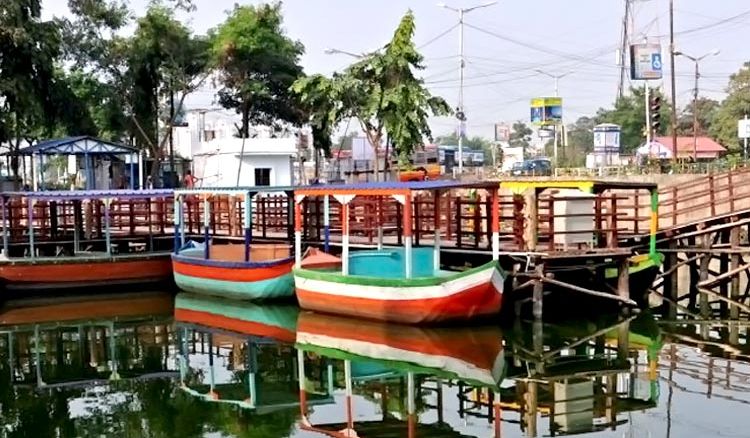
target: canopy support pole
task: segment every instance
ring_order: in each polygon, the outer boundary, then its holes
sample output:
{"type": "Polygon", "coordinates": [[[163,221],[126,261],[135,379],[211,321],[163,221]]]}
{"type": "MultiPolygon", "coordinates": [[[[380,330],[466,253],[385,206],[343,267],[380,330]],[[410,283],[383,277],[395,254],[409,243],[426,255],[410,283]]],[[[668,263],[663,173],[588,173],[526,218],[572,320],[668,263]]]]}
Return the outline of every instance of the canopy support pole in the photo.
{"type": "Polygon", "coordinates": [[[289,201],[294,203],[294,217],[295,255],[295,268],[299,269],[301,267],[302,255],[302,217],[301,204],[304,197],[297,198],[296,196],[292,196],[289,201]]]}
{"type": "Polygon", "coordinates": [[[34,199],[29,197],[28,202],[28,222],[29,244],[30,256],[32,260],[35,258],[35,238],[34,234],[35,232],[33,223],[34,215],[34,199]]]}
{"type": "Polygon", "coordinates": [[[405,248],[405,278],[410,279],[413,275],[413,260],[412,237],[412,197],[410,193],[404,196],[403,221],[403,232],[405,248]]]}
{"type": "Polygon", "coordinates": [[[111,224],[110,211],[111,199],[104,199],[104,221],[105,233],[106,255],[111,256],[112,255],[111,244],[111,224]]]}
{"type": "Polygon", "coordinates": [[[324,252],[329,254],[330,244],[330,203],[329,196],[325,195],[323,198],[324,222],[324,252]]]}
{"type": "Polygon", "coordinates": [[[349,273],[349,205],[348,200],[346,203],[342,203],[341,212],[342,210],[342,275],[348,275],[349,273]]]}
{"type": "Polygon", "coordinates": [[[204,257],[206,260],[210,259],[210,204],[208,195],[206,195],[203,202],[204,206],[204,257]]]}
{"type": "Polygon", "coordinates": [[[182,208],[181,195],[176,193],[174,200],[174,239],[173,250],[174,254],[178,254],[180,249],[180,236],[182,217],[182,208]]]}
{"type": "Polygon", "coordinates": [[[497,187],[491,190],[491,221],[492,243],[492,256],[494,262],[499,260],[500,247],[499,236],[500,207],[499,202],[499,189],[497,187]]]}
{"type": "Polygon", "coordinates": [[[252,194],[249,192],[245,193],[244,204],[245,217],[244,218],[244,242],[245,248],[244,256],[245,262],[250,262],[250,256],[252,236],[252,194]]]}
{"type": "Polygon", "coordinates": [[[8,219],[7,201],[5,197],[1,197],[0,202],[2,202],[2,210],[3,232],[3,251],[2,255],[7,258],[9,255],[9,231],[10,225],[8,219]]]}
{"type": "Polygon", "coordinates": [[[440,256],[441,238],[441,212],[440,208],[441,202],[441,194],[440,190],[436,190],[433,192],[434,220],[434,238],[433,261],[433,270],[436,274],[440,270],[441,264],[440,256]]]}

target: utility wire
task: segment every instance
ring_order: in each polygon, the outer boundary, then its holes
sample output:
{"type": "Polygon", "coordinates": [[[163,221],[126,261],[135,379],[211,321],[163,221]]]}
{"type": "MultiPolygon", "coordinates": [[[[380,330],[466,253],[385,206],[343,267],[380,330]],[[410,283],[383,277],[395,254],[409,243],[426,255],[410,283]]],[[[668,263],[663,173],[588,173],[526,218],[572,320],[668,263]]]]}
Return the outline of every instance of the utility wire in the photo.
{"type": "Polygon", "coordinates": [[[458,27],[459,25],[458,23],[454,24],[454,25],[437,35],[421,45],[416,48],[419,50],[421,50],[442,38],[458,27]]]}

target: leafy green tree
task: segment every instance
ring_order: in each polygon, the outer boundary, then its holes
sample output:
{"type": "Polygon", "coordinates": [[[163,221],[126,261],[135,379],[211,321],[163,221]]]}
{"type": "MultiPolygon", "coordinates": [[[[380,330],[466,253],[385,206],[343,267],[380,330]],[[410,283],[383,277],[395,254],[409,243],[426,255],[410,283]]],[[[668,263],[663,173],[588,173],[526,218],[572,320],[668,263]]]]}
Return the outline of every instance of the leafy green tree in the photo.
{"type": "Polygon", "coordinates": [[[522,147],[524,151],[524,156],[529,147],[532,138],[533,130],[525,123],[521,121],[517,121],[512,124],[511,131],[509,138],[509,147],[522,147]]]}
{"type": "Polygon", "coordinates": [[[298,125],[305,118],[291,89],[295,81],[304,74],[298,60],[304,51],[303,45],[285,35],[282,26],[283,22],[280,3],[271,5],[265,4],[254,6],[236,6],[225,22],[216,29],[212,45],[213,61],[219,70],[221,88],[218,94],[218,101],[224,108],[233,109],[241,116],[241,125],[238,130],[241,138],[248,138],[251,123],[277,127],[280,121],[298,125]]]}
{"type": "MultiPolygon", "coordinates": [[[[699,136],[707,135],[711,129],[712,123],[718,111],[720,105],[718,101],[704,97],[699,97],[697,101],[698,128],[697,132],[699,136]]],[[[685,107],[677,119],[677,127],[676,131],[679,136],[693,136],[694,107],[692,99],[685,107]]]]}
{"type": "MultiPolygon", "coordinates": [[[[30,139],[31,132],[42,126],[54,124],[52,105],[52,86],[55,74],[55,63],[60,54],[60,34],[57,22],[41,20],[41,7],[40,0],[3,0],[0,4],[0,142],[7,142],[11,152],[17,152],[23,138],[30,139]]],[[[13,156],[11,167],[14,175],[18,175],[18,158],[13,156]]]]}
{"type": "MultiPolygon", "coordinates": [[[[645,113],[645,92],[643,88],[637,88],[633,87],[628,94],[617,100],[612,109],[599,109],[595,117],[596,123],[612,123],[621,126],[621,145],[624,153],[631,153],[645,141],[646,124],[645,113]]],[[[657,89],[651,89],[651,96],[657,96],[661,97],[660,119],[661,123],[656,135],[666,135],[669,131],[669,122],[671,114],[671,109],[661,91],[657,89]]]]}
{"type": "Polygon", "coordinates": [[[594,143],[593,129],[596,124],[593,118],[586,116],[582,116],[574,123],[567,126],[567,145],[560,150],[560,165],[570,167],[580,167],[585,165],[586,155],[593,151],[593,141],[594,143]]]}
{"type": "Polygon", "coordinates": [[[750,115],[750,62],[746,62],[738,72],[731,75],[726,89],[727,95],[716,112],[709,129],[709,134],[721,144],[729,149],[732,154],[741,151],[741,142],[737,135],[737,124],[738,120],[743,119],[746,115],[750,115]]]}

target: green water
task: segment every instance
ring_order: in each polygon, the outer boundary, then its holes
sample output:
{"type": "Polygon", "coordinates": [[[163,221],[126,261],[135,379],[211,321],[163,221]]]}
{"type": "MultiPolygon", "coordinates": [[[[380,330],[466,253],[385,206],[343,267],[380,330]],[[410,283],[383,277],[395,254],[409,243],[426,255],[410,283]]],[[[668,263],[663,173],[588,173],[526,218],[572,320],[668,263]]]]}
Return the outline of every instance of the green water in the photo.
{"type": "Polygon", "coordinates": [[[299,359],[303,359],[308,418],[319,429],[340,430],[347,423],[346,378],[351,374],[353,426],[362,437],[408,437],[408,418],[410,411],[419,424],[413,437],[494,437],[498,427],[493,402],[499,400],[501,437],[549,436],[575,433],[593,437],[750,437],[750,353],[746,328],[665,322],[650,314],[626,321],[613,316],[596,321],[572,321],[543,325],[517,321],[505,327],[459,328],[423,332],[362,323],[361,330],[334,330],[335,322],[303,315],[290,332],[295,344],[258,336],[246,327],[215,327],[174,320],[172,312],[55,321],[54,315],[45,315],[44,321],[17,321],[0,327],[0,437],[310,437],[326,435],[303,429],[300,419],[299,359]],[[402,339],[417,339],[424,349],[417,355],[402,339]],[[313,327],[324,327],[326,334],[314,332],[313,327]]]}

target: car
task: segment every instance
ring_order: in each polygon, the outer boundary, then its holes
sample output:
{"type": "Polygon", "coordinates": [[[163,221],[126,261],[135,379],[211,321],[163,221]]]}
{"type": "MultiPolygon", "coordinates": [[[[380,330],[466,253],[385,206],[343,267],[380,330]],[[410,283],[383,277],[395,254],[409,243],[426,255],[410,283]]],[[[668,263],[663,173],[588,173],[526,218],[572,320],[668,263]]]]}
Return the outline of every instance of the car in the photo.
{"type": "Polygon", "coordinates": [[[515,163],[510,173],[514,176],[552,176],[552,164],[550,160],[546,158],[536,158],[525,160],[521,163],[515,163]]]}

